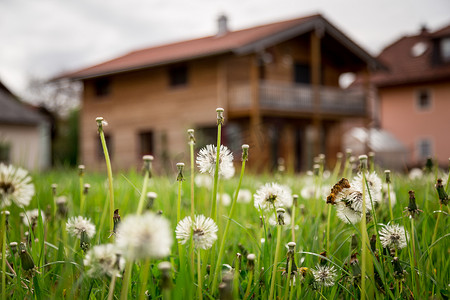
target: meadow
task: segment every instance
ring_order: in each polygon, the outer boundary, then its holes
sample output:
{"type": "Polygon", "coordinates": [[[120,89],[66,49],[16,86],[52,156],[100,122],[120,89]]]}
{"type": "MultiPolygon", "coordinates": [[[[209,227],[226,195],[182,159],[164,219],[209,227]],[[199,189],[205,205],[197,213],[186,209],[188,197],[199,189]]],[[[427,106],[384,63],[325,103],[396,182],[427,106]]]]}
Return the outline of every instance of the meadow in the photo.
{"type": "MultiPolygon", "coordinates": [[[[173,176],[160,176],[152,170],[152,157],[144,157],[143,172],[91,172],[88,165],[78,169],[56,170],[30,176],[34,190],[27,203],[28,193],[17,194],[28,182],[26,173],[4,165],[0,167],[0,190],[2,194],[1,241],[1,295],[3,299],[321,299],[448,299],[450,286],[448,182],[448,170],[439,169],[431,159],[413,174],[401,174],[380,169],[373,163],[373,155],[356,159],[349,153],[338,157],[338,163],[328,171],[325,167],[325,156],[316,157],[313,170],[303,174],[287,174],[281,165],[277,172],[255,175],[244,169],[252,164],[251,148],[243,147],[243,153],[233,153],[234,163],[229,164],[230,154],[226,148],[195,149],[192,130],[187,137],[187,147],[191,148],[191,161],[175,165],[173,176]]],[[[219,121],[218,129],[219,145],[221,125],[219,121]]]]}

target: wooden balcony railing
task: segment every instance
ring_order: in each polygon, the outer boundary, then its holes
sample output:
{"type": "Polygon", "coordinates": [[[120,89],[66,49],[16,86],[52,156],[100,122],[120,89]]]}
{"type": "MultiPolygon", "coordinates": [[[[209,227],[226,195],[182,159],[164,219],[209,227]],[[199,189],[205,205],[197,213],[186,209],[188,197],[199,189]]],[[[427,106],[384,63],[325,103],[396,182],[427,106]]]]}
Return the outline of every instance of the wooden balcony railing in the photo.
{"type": "MultiPolygon", "coordinates": [[[[261,81],[259,87],[259,105],[260,109],[276,110],[280,112],[287,111],[291,112],[314,113],[314,108],[313,90],[311,85],[301,84],[296,84],[266,81],[261,81]]],[[[333,87],[320,86],[319,90],[320,102],[319,113],[350,115],[356,115],[361,116],[365,114],[366,110],[364,94],[362,90],[345,90],[333,87]]],[[[251,91],[250,85],[240,85],[231,89],[229,95],[229,104],[231,110],[241,110],[250,109],[252,104],[251,91]]]]}

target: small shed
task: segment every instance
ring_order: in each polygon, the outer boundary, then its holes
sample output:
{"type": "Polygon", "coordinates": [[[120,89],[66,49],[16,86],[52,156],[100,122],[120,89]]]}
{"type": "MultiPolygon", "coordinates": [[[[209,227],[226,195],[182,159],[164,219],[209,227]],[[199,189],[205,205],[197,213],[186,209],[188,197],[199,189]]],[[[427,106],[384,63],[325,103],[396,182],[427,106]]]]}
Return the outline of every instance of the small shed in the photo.
{"type": "Polygon", "coordinates": [[[407,165],[408,151],[406,147],[392,134],[384,130],[376,128],[371,128],[369,129],[361,127],[353,127],[343,138],[343,144],[346,149],[352,149],[353,154],[356,155],[367,154],[368,151],[374,151],[376,163],[383,168],[394,170],[405,170],[407,165]]]}
{"type": "Polygon", "coordinates": [[[31,170],[42,170],[50,167],[51,161],[51,146],[50,125],[46,117],[28,105],[22,102],[0,81],[0,162],[13,164],[31,170]]]}

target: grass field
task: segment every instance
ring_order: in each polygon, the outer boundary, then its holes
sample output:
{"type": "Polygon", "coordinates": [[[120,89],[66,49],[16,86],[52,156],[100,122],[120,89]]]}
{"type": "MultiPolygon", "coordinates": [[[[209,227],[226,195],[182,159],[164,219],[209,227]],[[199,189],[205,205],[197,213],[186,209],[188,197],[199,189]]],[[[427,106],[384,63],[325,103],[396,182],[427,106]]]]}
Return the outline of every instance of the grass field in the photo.
{"type": "MultiPolygon", "coordinates": [[[[355,210],[362,221],[338,218],[339,209],[353,209],[348,199],[340,200],[338,192],[346,188],[335,184],[344,176],[354,186],[357,172],[345,167],[345,158],[340,169],[325,171],[320,163],[313,174],[292,175],[281,172],[259,175],[239,174],[241,166],[237,165],[235,177],[219,180],[216,188],[219,194],[216,209],[212,208],[214,184],[204,187],[194,185],[194,214],[213,218],[218,228],[215,240],[213,229],[200,232],[193,227],[183,245],[177,242],[175,231],[179,220],[192,215],[190,163],[186,165],[181,175],[174,172],[173,176],[161,177],[156,174],[144,180],[144,175],[131,172],[114,174],[114,209],[118,209],[122,222],[112,223],[108,178],[107,174],[89,172],[89,166],[82,177],[77,170],[57,170],[41,174],[31,174],[36,193],[28,206],[23,209],[13,203],[1,209],[10,211],[7,223],[2,213],[2,260],[1,299],[124,299],[128,298],[169,299],[234,299],[401,299],[448,299],[450,282],[449,211],[445,194],[438,194],[435,186],[437,178],[443,178],[443,191],[447,188],[448,173],[433,168],[412,180],[405,175],[392,173],[390,183],[392,210],[386,192],[380,192],[381,200],[376,202],[368,172],[357,180],[362,180],[362,192],[358,194],[364,202],[355,210]],[[111,225],[120,233],[122,225],[130,216],[137,215],[167,219],[169,232],[162,238],[163,228],[145,228],[142,238],[147,242],[138,252],[132,243],[127,247],[135,250],[134,254],[121,253],[112,261],[85,259],[98,244],[117,243],[124,238],[113,234],[111,225]],[[268,210],[254,208],[255,198],[236,202],[234,195],[239,185],[242,194],[245,190],[264,196],[260,187],[271,182],[280,183],[293,205],[283,204],[286,213],[274,212],[281,193],[270,198],[268,210]],[[95,234],[89,228],[72,237],[68,219],[77,216],[88,217],[95,227],[95,234]],[[334,185],[335,191],[334,205],[325,201],[334,185]],[[404,231],[389,232],[387,224],[403,226],[404,231]],[[152,206],[147,204],[149,191],[157,193],[152,206]],[[28,211],[37,208],[40,212],[34,222],[28,211]],[[411,189],[415,192],[416,208],[411,201],[411,189]],[[167,242],[171,247],[162,250],[156,248],[167,242]],[[90,183],[89,192],[83,193],[84,183],[90,183]],[[163,251],[156,255],[148,249],[163,251]],[[201,243],[212,242],[212,248],[201,243]],[[300,196],[292,202],[294,193],[300,196]],[[25,214],[30,222],[22,221],[25,214]]],[[[387,190],[384,170],[376,170],[379,178],[387,190]]],[[[241,153],[234,153],[235,160],[239,161],[241,153]]],[[[0,189],[6,189],[0,178],[0,189]]],[[[250,150],[248,165],[252,163],[250,150]]],[[[128,237],[135,234],[132,229],[128,237]]]]}

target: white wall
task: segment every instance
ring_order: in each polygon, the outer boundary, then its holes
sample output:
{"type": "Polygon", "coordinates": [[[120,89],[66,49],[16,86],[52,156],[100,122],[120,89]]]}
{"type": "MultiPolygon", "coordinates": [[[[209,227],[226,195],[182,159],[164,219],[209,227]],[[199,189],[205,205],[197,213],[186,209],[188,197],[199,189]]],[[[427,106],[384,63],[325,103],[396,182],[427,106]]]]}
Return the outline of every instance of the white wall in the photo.
{"type": "Polygon", "coordinates": [[[32,126],[12,125],[0,124],[0,143],[8,143],[10,146],[10,163],[19,166],[23,167],[29,170],[41,170],[50,167],[50,138],[48,126],[45,122],[44,124],[32,126]]]}

